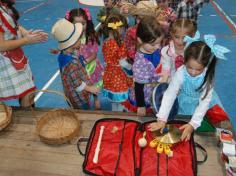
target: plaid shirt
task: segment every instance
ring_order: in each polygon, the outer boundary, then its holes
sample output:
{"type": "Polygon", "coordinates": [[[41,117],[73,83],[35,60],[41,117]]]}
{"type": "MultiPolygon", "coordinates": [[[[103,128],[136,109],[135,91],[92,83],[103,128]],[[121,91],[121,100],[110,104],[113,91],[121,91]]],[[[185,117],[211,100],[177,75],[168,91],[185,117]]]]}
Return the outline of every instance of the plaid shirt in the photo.
{"type": "Polygon", "coordinates": [[[202,8],[204,3],[208,3],[210,1],[208,0],[194,0],[190,1],[186,0],[184,0],[178,4],[177,11],[177,18],[187,18],[192,20],[197,21],[198,16],[200,13],[201,8],[202,8]]]}

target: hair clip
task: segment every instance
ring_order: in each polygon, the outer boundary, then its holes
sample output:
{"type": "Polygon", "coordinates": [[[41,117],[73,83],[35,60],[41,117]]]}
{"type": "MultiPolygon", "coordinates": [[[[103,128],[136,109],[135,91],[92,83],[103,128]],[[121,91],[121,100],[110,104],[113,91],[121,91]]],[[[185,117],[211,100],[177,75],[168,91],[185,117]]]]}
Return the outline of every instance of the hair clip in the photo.
{"type": "Polygon", "coordinates": [[[69,20],[70,16],[70,12],[71,11],[67,10],[65,15],[65,19],[69,20]]]}
{"type": "Polygon", "coordinates": [[[89,21],[93,19],[92,18],[90,12],[88,8],[84,8],[83,10],[84,10],[89,21]]]}
{"type": "Polygon", "coordinates": [[[120,21],[118,22],[112,23],[108,23],[108,27],[113,29],[117,29],[119,27],[123,25],[124,24],[120,21]]]}

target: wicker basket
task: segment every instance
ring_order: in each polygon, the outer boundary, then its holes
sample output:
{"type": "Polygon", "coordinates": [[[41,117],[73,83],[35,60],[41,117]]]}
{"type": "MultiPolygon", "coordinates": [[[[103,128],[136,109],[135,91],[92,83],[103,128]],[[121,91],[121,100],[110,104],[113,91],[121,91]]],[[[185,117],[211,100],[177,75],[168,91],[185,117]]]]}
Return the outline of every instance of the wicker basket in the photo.
{"type": "Polygon", "coordinates": [[[7,127],[10,123],[12,119],[12,108],[8,106],[7,106],[4,104],[0,104],[0,131],[1,131],[7,127]]]}
{"type": "MultiPolygon", "coordinates": [[[[79,127],[80,123],[72,109],[54,109],[49,111],[45,114],[37,121],[36,126],[36,131],[40,138],[40,140],[48,144],[53,144],[55,145],[62,144],[66,143],[70,141],[76,136],[78,135],[79,131],[79,127]]],[[[46,90],[40,90],[34,92],[41,92],[54,93],[63,96],[67,102],[71,105],[70,101],[65,96],[65,95],[56,91],[46,90]]]]}

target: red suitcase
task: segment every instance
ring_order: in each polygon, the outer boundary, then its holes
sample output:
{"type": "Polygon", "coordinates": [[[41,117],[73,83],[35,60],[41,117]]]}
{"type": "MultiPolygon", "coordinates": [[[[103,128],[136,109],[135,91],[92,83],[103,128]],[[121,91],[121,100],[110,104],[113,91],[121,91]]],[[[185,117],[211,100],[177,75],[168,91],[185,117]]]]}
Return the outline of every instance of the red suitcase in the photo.
{"type": "MultiPolygon", "coordinates": [[[[124,119],[101,119],[96,122],[93,127],[87,144],[83,166],[83,172],[90,175],[107,176],[158,176],[181,176],[185,175],[190,176],[197,176],[197,163],[194,139],[192,134],[190,141],[184,142],[180,142],[172,146],[173,156],[169,158],[165,153],[159,154],[157,153],[155,148],[152,148],[147,145],[145,148],[140,148],[137,141],[142,137],[143,131],[147,132],[146,138],[149,143],[153,138],[151,132],[147,131],[147,126],[154,121],[142,123],[137,121],[124,119]],[[101,138],[100,149],[98,152],[98,160],[96,164],[93,160],[96,150],[101,129],[101,125],[105,127],[101,138]]],[[[177,127],[187,122],[175,120],[170,122],[177,127]]],[[[78,148],[81,154],[80,145],[82,140],[78,140],[78,148]]],[[[203,162],[208,158],[206,154],[203,162]]],[[[202,150],[206,153],[205,149],[202,148],[202,150]]]]}

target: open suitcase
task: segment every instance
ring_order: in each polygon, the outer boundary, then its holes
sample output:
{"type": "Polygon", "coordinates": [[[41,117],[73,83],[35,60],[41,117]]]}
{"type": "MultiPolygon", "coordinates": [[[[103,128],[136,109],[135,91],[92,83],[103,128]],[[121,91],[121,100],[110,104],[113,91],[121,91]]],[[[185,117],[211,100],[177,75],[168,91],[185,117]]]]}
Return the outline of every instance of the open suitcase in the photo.
{"type": "MultiPolygon", "coordinates": [[[[124,119],[116,119],[113,118],[109,119],[100,119],[95,123],[88,139],[83,166],[83,172],[90,175],[109,176],[115,175],[120,176],[185,176],[197,176],[197,166],[198,162],[196,156],[196,150],[193,135],[192,135],[190,140],[186,142],[182,141],[173,145],[171,148],[173,152],[173,157],[168,157],[165,153],[158,154],[155,148],[151,148],[148,144],[145,148],[140,148],[137,141],[142,137],[143,131],[147,132],[146,138],[148,143],[153,139],[151,132],[147,131],[147,127],[151,122],[142,123],[137,121],[124,119]],[[101,139],[101,143],[98,142],[102,126],[105,126],[101,139]],[[94,162],[95,153],[98,153],[97,161],[94,162]],[[96,151],[97,145],[100,145],[100,150],[96,151]]],[[[172,121],[168,123],[175,124],[177,128],[187,122],[180,121],[172,121]]],[[[205,154],[204,160],[199,162],[205,162],[207,158],[206,151],[200,145],[200,147],[205,154]]],[[[81,139],[78,142],[78,148],[81,154],[80,144],[85,140],[81,139]]]]}

